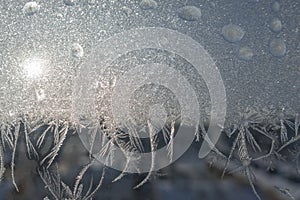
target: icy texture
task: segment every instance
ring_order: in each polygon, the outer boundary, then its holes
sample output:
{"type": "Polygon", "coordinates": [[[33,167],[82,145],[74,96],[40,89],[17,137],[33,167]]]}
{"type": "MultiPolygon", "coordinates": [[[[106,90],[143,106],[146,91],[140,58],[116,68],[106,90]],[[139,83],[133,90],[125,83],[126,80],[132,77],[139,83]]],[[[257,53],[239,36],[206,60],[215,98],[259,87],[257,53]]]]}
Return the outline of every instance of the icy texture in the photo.
{"type": "MultiPolygon", "coordinates": [[[[277,3],[270,7],[270,1],[201,1],[189,1],[190,6],[186,6],[184,1],[157,1],[159,6],[146,12],[141,9],[140,1],[94,0],[72,1],[62,0],[58,1],[44,1],[41,5],[34,3],[26,4],[19,1],[2,1],[0,9],[0,117],[1,123],[0,176],[7,174],[6,180],[11,180],[14,189],[24,189],[18,178],[27,173],[18,168],[13,161],[22,166],[24,159],[33,166],[33,171],[39,168],[40,178],[44,177],[44,184],[51,189],[52,183],[65,187],[61,196],[70,198],[81,197],[88,188],[80,182],[90,164],[71,176],[76,178],[73,185],[63,185],[54,171],[55,166],[61,151],[74,130],[104,130],[108,146],[113,139],[126,136],[124,132],[131,127],[117,123],[112,116],[111,97],[114,87],[133,83],[135,78],[125,79],[119,78],[131,69],[143,64],[156,63],[170,67],[170,71],[149,67],[147,71],[155,77],[173,79],[172,84],[187,90],[194,89],[205,124],[209,124],[211,107],[211,99],[205,80],[188,60],[172,51],[137,47],[132,51],[111,60],[111,66],[104,71],[104,75],[96,73],[105,68],[98,61],[108,57],[110,52],[117,52],[125,40],[119,40],[100,56],[92,59],[91,70],[86,70],[86,74],[81,74],[87,81],[91,77],[97,77],[94,82],[78,82],[78,72],[83,71],[84,64],[99,43],[118,33],[138,27],[162,27],[171,29],[187,35],[201,44],[214,60],[215,66],[214,70],[219,70],[226,89],[227,101],[227,121],[220,147],[214,149],[219,155],[213,158],[212,164],[219,162],[223,168],[227,159],[228,168],[227,172],[237,166],[243,166],[245,170],[254,168],[260,182],[276,184],[278,190],[287,197],[290,193],[299,199],[299,187],[282,183],[290,182],[289,177],[299,177],[299,114],[300,76],[299,21],[299,1],[282,1],[282,6],[277,3]],[[269,21],[280,15],[284,29],[278,33],[270,32],[269,21]],[[182,83],[172,75],[173,70],[183,76],[190,87],[184,88],[182,83]],[[266,176],[266,170],[276,169],[286,182],[281,180],[276,176],[266,176]],[[86,105],[96,109],[78,119],[73,115],[85,113],[89,108],[80,105],[86,105]],[[83,99],[89,95],[94,96],[85,104],[81,104],[83,99]],[[86,95],[76,96],[78,90],[84,91],[86,95]],[[287,158],[285,163],[280,161],[281,157],[287,158]]],[[[173,160],[172,133],[174,136],[175,122],[181,111],[178,98],[166,87],[148,83],[134,91],[124,90],[119,97],[122,101],[122,94],[131,94],[128,103],[136,126],[148,124],[152,134],[164,121],[167,127],[168,159],[173,160]]],[[[159,37],[159,45],[163,47],[170,46],[168,37],[159,37]]],[[[193,55],[197,53],[193,45],[182,45],[193,55]]],[[[141,186],[153,175],[150,171],[145,179],[135,186],[141,186]]],[[[102,176],[98,174],[94,184],[101,185],[102,176]]],[[[63,172],[74,167],[70,164],[59,169],[63,172]]],[[[186,173],[191,172],[180,165],[177,170],[186,173]]],[[[193,104],[190,96],[184,94],[182,98],[193,104]]],[[[136,70],[136,74],[147,77],[148,73],[136,70]]],[[[156,142],[151,142],[149,151],[156,148],[156,142]]],[[[125,158],[136,158],[134,154],[127,154],[125,158]]],[[[199,130],[196,135],[199,141],[202,137],[199,130]]],[[[102,153],[114,152],[112,147],[102,153]]],[[[93,143],[97,138],[89,138],[93,143]]],[[[67,158],[77,158],[68,154],[67,158]]],[[[72,146],[70,152],[78,147],[72,146]]],[[[204,58],[201,53],[197,58],[204,58]]],[[[131,40],[138,39],[132,35],[131,40]]],[[[122,142],[120,138],[113,141],[122,142]]],[[[278,30],[278,22],[274,27],[278,30]]],[[[203,65],[208,63],[203,59],[203,65]]],[[[89,161],[92,156],[86,156],[89,161]]],[[[124,145],[127,149],[132,146],[124,145]]],[[[82,154],[89,154],[85,150],[82,154]]],[[[122,173],[118,178],[126,175],[122,173]]],[[[217,80],[208,80],[212,83],[217,80]]]]}
{"type": "MultiPolygon", "coordinates": [[[[1,2],[0,42],[2,47],[0,51],[1,76],[0,101],[1,118],[14,119],[21,113],[29,113],[35,116],[46,116],[58,118],[72,118],[74,100],[73,93],[73,82],[77,72],[86,57],[97,44],[115,34],[138,27],[166,27],[187,34],[204,46],[213,58],[222,76],[227,91],[228,118],[234,117],[238,107],[246,107],[253,104],[262,108],[272,106],[278,108],[284,107],[291,111],[299,111],[299,45],[298,39],[299,33],[298,27],[299,16],[294,8],[299,7],[299,1],[286,1],[279,11],[282,24],[285,28],[280,31],[284,42],[277,42],[276,36],[268,28],[268,23],[278,15],[271,11],[272,2],[257,2],[227,3],[219,1],[215,2],[213,7],[210,3],[189,2],[195,11],[201,8],[201,20],[191,24],[178,17],[178,10],[182,8],[188,19],[199,18],[199,12],[189,12],[182,1],[172,2],[164,1],[155,9],[148,12],[141,10],[140,2],[128,1],[126,4],[118,1],[76,1],[76,6],[66,6],[62,0],[43,3],[38,11],[29,16],[24,15],[23,9],[25,4],[17,1],[1,2]],[[34,78],[29,77],[23,65],[25,60],[45,60],[43,72],[34,78]],[[239,51],[243,46],[250,46],[255,55],[250,62],[241,61],[239,51]],[[228,31],[224,31],[222,36],[222,28],[230,23],[240,25],[234,28],[230,25],[228,31]],[[85,49],[77,48],[72,54],[72,46],[75,42],[85,49]],[[226,41],[238,41],[238,47],[226,41]],[[282,60],[278,63],[277,56],[281,56],[282,60]],[[130,12],[124,11],[125,6],[130,12]]],[[[201,78],[193,73],[193,67],[173,56],[169,56],[160,62],[175,62],[174,66],[181,65],[183,70],[190,82],[194,82],[199,94],[205,90],[205,84],[201,78]]],[[[122,65],[124,69],[134,63],[137,55],[132,54],[124,57],[122,65]]],[[[209,97],[203,94],[201,101],[209,114],[209,97]]],[[[119,71],[114,72],[117,76],[124,71],[121,67],[119,71]]],[[[158,53],[157,58],[163,57],[164,53],[158,53]]],[[[101,83],[94,83],[96,88],[101,83]]]]}

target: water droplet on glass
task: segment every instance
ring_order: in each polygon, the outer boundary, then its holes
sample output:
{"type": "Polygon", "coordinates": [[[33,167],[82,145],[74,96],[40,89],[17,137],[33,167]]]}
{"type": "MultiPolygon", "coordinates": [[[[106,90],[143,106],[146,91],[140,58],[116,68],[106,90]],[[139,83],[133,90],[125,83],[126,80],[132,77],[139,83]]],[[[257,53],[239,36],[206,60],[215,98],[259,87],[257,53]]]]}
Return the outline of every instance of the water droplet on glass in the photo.
{"type": "Polygon", "coordinates": [[[270,47],[270,52],[273,56],[278,57],[283,57],[286,53],[286,45],[283,39],[274,39],[270,42],[269,49],[270,47]]]}
{"type": "Polygon", "coordinates": [[[222,32],[221,32],[225,40],[226,40],[233,43],[238,42],[244,37],[245,32],[240,26],[232,24],[227,24],[229,25],[225,25],[222,29],[222,32]]]}
{"type": "Polygon", "coordinates": [[[81,45],[77,43],[73,43],[75,44],[72,44],[71,48],[71,52],[72,56],[76,58],[80,58],[83,57],[84,53],[84,51],[81,45]]]}
{"type": "Polygon", "coordinates": [[[248,47],[243,47],[239,49],[238,56],[239,59],[248,61],[252,59],[254,55],[254,53],[252,49],[248,47]]]}
{"type": "Polygon", "coordinates": [[[29,2],[24,5],[23,10],[26,15],[32,15],[38,12],[40,8],[40,7],[37,2],[33,1],[31,2],[29,2]]]}
{"type": "Polygon", "coordinates": [[[281,7],[280,3],[276,1],[272,3],[271,7],[274,12],[279,12],[281,7]]]}
{"type": "Polygon", "coordinates": [[[156,1],[152,0],[142,0],[140,3],[140,7],[144,10],[154,9],[157,8],[158,5],[156,1]]]}
{"type": "Polygon", "coordinates": [[[195,21],[200,19],[201,17],[201,10],[198,8],[194,6],[185,6],[181,8],[178,11],[178,13],[179,17],[185,20],[190,21],[195,21]]]}
{"type": "Polygon", "coordinates": [[[271,21],[270,25],[270,29],[274,32],[280,32],[282,29],[282,25],[281,21],[277,18],[275,18],[271,21]]]}

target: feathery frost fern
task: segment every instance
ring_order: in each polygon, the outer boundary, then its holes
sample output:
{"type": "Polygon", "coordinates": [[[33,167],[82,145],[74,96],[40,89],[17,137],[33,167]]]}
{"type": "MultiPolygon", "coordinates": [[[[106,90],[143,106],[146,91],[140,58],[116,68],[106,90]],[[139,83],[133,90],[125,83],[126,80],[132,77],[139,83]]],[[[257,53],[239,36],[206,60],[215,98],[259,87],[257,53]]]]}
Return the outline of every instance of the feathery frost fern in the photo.
{"type": "MultiPolygon", "coordinates": [[[[90,124],[81,124],[71,123],[65,120],[52,119],[44,120],[34,120],[28,115],[24,115],[13,121],[2,121],[0,127],[1,140],[0,145],[0,172],[1,180],[6,179],[6,172],[5,155],[10,154],[10,175],[12,178],[12,183],[17,191],[19,190],[18,183],[15,178],[15,170],[18,166],[15,161],[18,146],[21,142],[25,144],[27,158],[35,161],[38,165],[37,171],[41,179],[50,195],[46,198],[63,199],[91,199],[100,188],[103,183],[105,175],[105,168],[98,183],[94,182],[93,177],[90,177],[90,185],[86,186],[81,181],[91,166],[95,163],[94,152],[97,147],[97,139],[100,135],[102,143],[101,148],[97,150],[100,155],[106,155],[113,162],[115,148],[120,148],[127,160],[124,171],[112,181],[114,182],[123,178],[130,167],[136,167],[137,163],[142,161],[137,155],[147,149],[151,152],[152,158],[149,172],[141,182],[137,184],[134,188],[142,187],[154,174],[154,167],[156,163],[156,151],[159,145],[167,145],[168,155],[171,162],[173,158],[173,140],[179,127],[175,124],[180,123],[177,118],[169,123],[164,125],[161,129],[155,126],[151,121],[147,121],[147,131],[149,134],[149,140],[145,142],[138,137],[137,129],[136,131],[133,124],[126,127],[116,127],[108,129],[104,118],[100,118],[96,123],[90,124]],[[57,158],[60,153],[69,134],[76,135],[79,130],[89,127],[90,141],[89,158],[90,162],[82,168],[74,182],[72,190],[61,178],[57,166],[57,158]]],[[[272,110],[267,112],[261,110],[247,109],[245,112],[241,112],[238,120],[230,127],[223,128],[223,136],[228,139],[222,139],[218,142],[224,145],[218,145],[213,149],[211,154],[215,155],[218,161],[225,165],[217,165],[223,169],[222,178],[228,173],[233,174],[239,172],[244,173],[254,193],[259,200],[261,196],[257,190],[255,182],[256,178],[255,173],[252,169],[255,164],[265,163],[266,170],[274,170],[276,160],[284,160],[289,159],[293,160],[295,173],[300,177],[300,153],[299,114],[291,115],[287,115],[283,109],[278,111],[272,110]]],[[[282,188],[275,185],[274,187],[280,192],[288,196],[292,199],[294,198],[287,188],[282,188]]],[[[204,135],[206,131],[204,127],[197,127],[200,136],[204,135]]]]}

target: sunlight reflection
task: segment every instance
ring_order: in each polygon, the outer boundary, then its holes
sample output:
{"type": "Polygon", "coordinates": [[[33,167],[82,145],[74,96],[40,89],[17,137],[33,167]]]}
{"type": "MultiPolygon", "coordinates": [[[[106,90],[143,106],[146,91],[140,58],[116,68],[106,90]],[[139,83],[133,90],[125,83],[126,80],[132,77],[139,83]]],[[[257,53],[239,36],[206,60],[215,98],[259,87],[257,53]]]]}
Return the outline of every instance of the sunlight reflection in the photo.
{"type": "Polygon", "coordinates": [[[46,61],[42,59],[36,58],[32,58],[34,59],[26,59],[22,65],[23,69],[24,72],[27,77],[31,79],[40,77],[42,74],[44,70],[46,63],[46,61]]]}

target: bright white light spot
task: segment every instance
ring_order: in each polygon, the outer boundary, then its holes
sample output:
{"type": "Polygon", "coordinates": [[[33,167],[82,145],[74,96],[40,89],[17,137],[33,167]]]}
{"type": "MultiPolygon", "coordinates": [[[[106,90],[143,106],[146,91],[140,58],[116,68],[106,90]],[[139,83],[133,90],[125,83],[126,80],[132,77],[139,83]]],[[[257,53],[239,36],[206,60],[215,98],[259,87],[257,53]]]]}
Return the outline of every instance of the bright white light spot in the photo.
{"type": "Polygon", "coordinates": [[[23,64],[23,68],[25,75],[29,78],[35,78],[39,77],[42,73],[45,66],[45,61],[41,59],[26,59],[23,64]]]}

